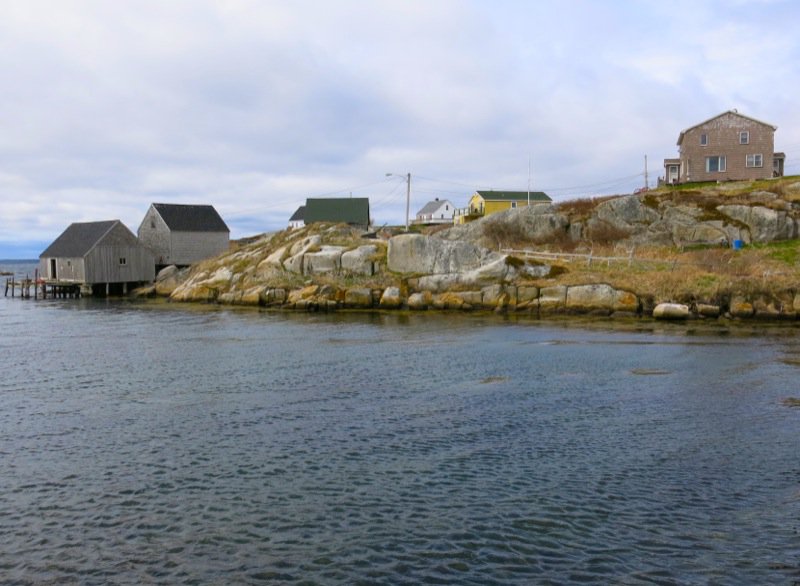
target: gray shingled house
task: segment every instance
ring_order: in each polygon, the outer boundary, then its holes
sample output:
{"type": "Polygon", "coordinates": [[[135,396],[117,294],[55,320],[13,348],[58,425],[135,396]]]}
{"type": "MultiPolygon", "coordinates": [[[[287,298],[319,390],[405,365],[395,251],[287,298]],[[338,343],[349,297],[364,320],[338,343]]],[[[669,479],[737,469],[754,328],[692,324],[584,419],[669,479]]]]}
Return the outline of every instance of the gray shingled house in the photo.
{"type": "Polygon", "coordinates": [[[729,110],[680,132],[677,143],[680,157],[664,159],[665,174],[662,181],[671,184],[700,181],[758,180],[784,175],[785,153],[774,151],[774,137],[777,126],[744,115],[735,110],[729,110]]]}
{"type": "Polygon", "coordinates": [[[80,285],[83,293],[102,294],[125,294],[130,288],[153,281],[155,275],[153,255],[119,219],[95,222],[73,223],[39,255],[39,271],[45,280],[55,283],[67,283],[80,285]]]}
{"type": "Polygon", "coordinates": [[[169,265],[186,266],[217,255],[229,249],[230,230],[212,205],[194,205],[154,203],[150,207],[138,229],[138,236],[142,243],[150,249],[155,257],[155,263],[158,269],[169,265]]]}
{"type": "Polygon", "coordinates": [[[315,222],[323,222],[344,223],[366,229],[370,224],[369,198],[307,198],[304,213],[305,226],[315,222]]]}

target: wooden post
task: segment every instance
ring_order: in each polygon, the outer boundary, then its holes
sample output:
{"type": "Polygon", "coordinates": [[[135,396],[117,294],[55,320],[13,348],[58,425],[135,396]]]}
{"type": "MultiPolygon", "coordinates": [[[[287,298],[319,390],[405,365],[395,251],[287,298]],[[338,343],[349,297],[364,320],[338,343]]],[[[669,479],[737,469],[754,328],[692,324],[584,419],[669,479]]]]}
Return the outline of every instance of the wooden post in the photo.
{"type": "Polygon", "coordinates": [[[12,274],[11,280],[12,298],[16,297],[15,296],[15,282],[14,277],[12,274]]]}

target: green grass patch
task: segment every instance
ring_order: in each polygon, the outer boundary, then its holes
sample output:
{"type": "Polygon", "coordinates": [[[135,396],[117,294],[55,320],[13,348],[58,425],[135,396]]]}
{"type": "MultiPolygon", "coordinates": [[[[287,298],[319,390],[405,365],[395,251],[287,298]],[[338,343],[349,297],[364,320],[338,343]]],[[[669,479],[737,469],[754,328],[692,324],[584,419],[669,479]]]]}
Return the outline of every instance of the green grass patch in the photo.
{"type": "Polygon", "coordinates": [[[762,250],[766,252],[768,258],[792,266],[797,264],[800,260],[800,240],[789,240],[767,243],[757,243],[750,245],[757,250],[762,250]]]}

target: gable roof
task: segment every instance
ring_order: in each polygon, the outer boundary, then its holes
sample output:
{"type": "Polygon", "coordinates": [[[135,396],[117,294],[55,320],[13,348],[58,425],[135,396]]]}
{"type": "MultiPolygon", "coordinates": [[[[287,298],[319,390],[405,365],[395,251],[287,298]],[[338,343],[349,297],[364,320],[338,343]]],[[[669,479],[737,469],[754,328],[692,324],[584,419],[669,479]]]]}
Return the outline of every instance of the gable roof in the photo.
{"type": "Polygon", "coordinates": [[[491,190],[487,191],[480,190],[475,192],[487,201],[528,201],[529,196],[531,202],[552,202],[551,198],[543,192],[513,191],[495,191],[491,190]]]}
{"type": "Polygon", "coordinates": [[[450,205],[452,208],[452,203],[448,200],[442,200],[436,199],[436,200],[429,202],[421,209],[417,213],[417,215],[430,214],[437,211],[444,205],[450,205]]]}
{"type": "Polygon", "coordinates": [[[185,232],[229,232],[229,229],[213,206],[209,205],[196,205],[155,203],[151,206],[157,211],[170,230],[185,232]]]}
{"type": "Polygon", "coordinates": [[[308,198],[306,201],[304,222],[308,224],[315,222],[338,222],[366,226],[370,225],[369,198],[308,198]]]}
{"type": "Polygon", "coordinates": [[[756,123],[762,125],[772,128],[773,132],[777,130],[777,126],[773,125],[751,117],[744,115],[733,109],[724,112],[692,126],[680,132],[677,145],[681,145],[685,134],[718,118],[728,115],[733,115],[756,123]]]}
{"type": "Polygon", "coordinates": [[[290,222],[299,221],[304,221],[306,206],[301,204],[298,208],[290,218],[289,220],[290,222]]]}
{"type": "Polygon", "coordinates": [[[66,257],[77,258],[85,256],[94,246],[120,222],[119,220],[111,220],[95,222],[73,223],[41,253],[39,257],[66,257]]]}

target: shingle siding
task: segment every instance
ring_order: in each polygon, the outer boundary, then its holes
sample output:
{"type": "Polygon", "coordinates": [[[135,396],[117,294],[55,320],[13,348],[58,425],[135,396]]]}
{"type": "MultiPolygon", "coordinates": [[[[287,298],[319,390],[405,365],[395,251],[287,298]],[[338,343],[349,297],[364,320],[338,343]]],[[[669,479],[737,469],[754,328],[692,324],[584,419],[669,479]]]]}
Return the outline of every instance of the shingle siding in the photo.
{"type": "Polygon", "coordinates": [[[157,265],[162,266],[173,264],[178,265],[189,265],[225,252],[229,247],[229,230],[212,206],[173,205],[169,204],[151,204],[138,230],[139,239],[152,251],[157,265]]]}
{"type": "Polygon", "coordinates": [[[701,181],[752,180],[772,177],[772,163],[774,151],[774,137],[775,127],[733,112],[728,112],[684,131],[679,138],[680,163],[680,182],[701,181]],[[706,171],[707,158],[725,156],[726,171],[706,171]],[[746,167],[747,155],[762,155],[762,167],[746,167]],[[743,130],[749,133],[749,144],[740,144],[740,134],[743,130]],[[701,144],[701,135],[706,137],[706,144],[701,144]]]}
{"type": "Polygon", "coordinates": [[[152,255],[127,228],[119,221],[73,224],[49,247],[40,256],[40,273],[47,278],[86,284],[103,283],[133,283],[153,281],[155,276],[155,263],[152,255]],[[74,251],[68,255],[59,255],[60,249],[74,251]],[[74,250],[81,249],[80,256],[75,255],[74,250]],[[52,270],[54,262],[56,270],[54,275],[52,270]]]}

